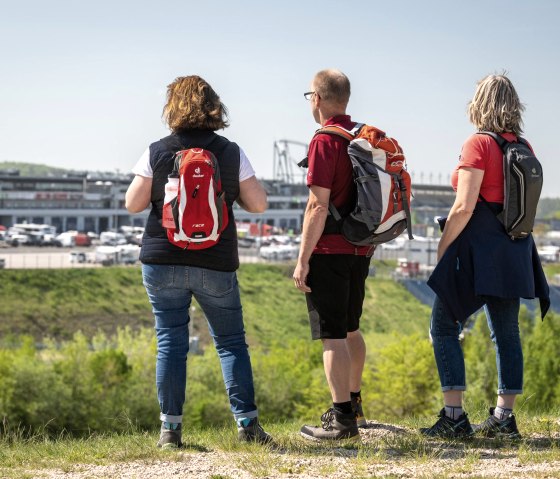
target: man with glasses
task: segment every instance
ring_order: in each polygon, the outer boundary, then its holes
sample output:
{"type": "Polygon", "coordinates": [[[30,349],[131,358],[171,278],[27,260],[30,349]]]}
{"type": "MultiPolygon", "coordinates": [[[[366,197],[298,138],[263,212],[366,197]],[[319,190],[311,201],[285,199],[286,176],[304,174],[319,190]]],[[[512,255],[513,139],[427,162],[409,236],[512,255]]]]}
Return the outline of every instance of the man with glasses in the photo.
{"type": "MultiPolygon", "coordinates": [[[[324,369],[331,393],[333,404],[321,417],[322,426],[302,426],[301,433],[305,438],[313,440],[328,440],[359,439],[358,427],[367,425],[362,411],[360,391],[366,350],[359,328],[372,247],[356,247],[345,240],[328,211],[330,202],[343,214],[352,211],[355,201],[355,190],[352,174],[352,166],[347,151],[348,141],[340,137],[322,133],[315,135],[309,146],[307,182],[309,189],[309,198],[304,216],[302,239],[298,261],[293,276],[295,286],[306,295],[312,338],[322,340],[324,369]]],[[[311,90],[303,95],[310,101],[313,117],[321,126],[336,125],[351,131],[355,124],[345,112],[350,96],[350,83],[346,75],[337,70],[323,70],[316,74],[311,85],[311,90]]]]}

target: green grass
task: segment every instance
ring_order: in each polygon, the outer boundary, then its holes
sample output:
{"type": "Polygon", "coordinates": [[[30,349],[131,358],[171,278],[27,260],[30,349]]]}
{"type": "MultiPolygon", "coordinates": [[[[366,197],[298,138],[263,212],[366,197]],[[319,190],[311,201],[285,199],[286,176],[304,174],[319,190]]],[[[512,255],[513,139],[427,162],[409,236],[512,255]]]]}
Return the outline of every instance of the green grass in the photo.
{"type": "MultiPolygon", "coordinates": [[[[110,267],[90,269],[2,270],[0,278],[0,338],[23,333],[33,336],[40,343],[46,335],[59,340],[69,339],[78,331],[91,338],[99,331],[112,335],[118,327],[153,327],[153,318],[143,285],[140,268],[110,267]]],[[[293,265],[243,264],[238,273],[248,339],[251,344],[267,345],[280,339],[310,337],[305,299],[303,294],[294,287],[292,279],[293,265]]],[[[379,275],[368,279],[363,318],[363,331],[382,333],[395,330],[425,331],[430,309],[419,302],[400,285],[379,275]]],[[[196,333],[209,343],[203,314],[197,307],[192,317],[196,333]]],[[[390,262],[376,262],[378,272],[389,271],[394,265],[390,262]]]]}
{"type": "MultiPolygon", "coordinates": [[[[125,432],[93,434],[77,437],[62,433],[53,437],[46,426],[36,433],[0,426],[0,477],[19,478],[36,477],[36,470],[76,471],[76,465],[104,465],[135,461],[151,464],[157,461],[187,462],[192,454],[208,452],[225,467],[232,465],[257,477],[275,477],[283,473],[294,477],[319,474],[336,476],[341,470],[356,479],[377,475],[381,477],[475,477],[489,462],[514,458],[520,465],[516,475],[521,478],[526,467],[560,461],[560,410],[549,411],[546,415],[529,414],[520,402],[516,410],[519,426],[526,439],[515,443],[480,439],[452,442],[428,440],[417,433],[418,427],[432,424],[436,417],[382,418],[383,407],[374,416],[387,422],[367,431],[360,445],[337,446],[304,442],[298,435],[301,421],[282,422],[282,417],[275,413],[276,422],[264,424],[276,439],[277,448],[265,448],[237,443],[234,424],[210,428],[188,427],[185,449],[166,453],[156,449],[157,432],[142,430],[130,424],[125,432]]],[[[146,326],[152,328],[152,313],[143,287],[139,267],[66,270],[3,270],[0,277],[0,337],[9,344],[8,335],[23,332],[33,335],[38,342],[47,334],[63,341],[80,329],[90,340],[99,329],[111,335],[118,327],[131,326],[150,338],[152,333],[141,329],[146,326]]],[[[308,403],[298,415],[315,423],[318,419],[315,409],[328,403],[328,392],[320,364],[320,344],[311,343],[304,296],[294,287],[291,278],[293,265],[263,265],[245,264],[238,272],[248,340],[252,347],[258,398],[270,392],[275,397],[262,405],[264,421],[277,398],[277,411],[283,403],[284,384],[289,378],[291,388],[297,392],[313,394],[314,411],[308,403]],[[296,367],[316,370],[316,382],[306,387],[304,370],[295,375],[296,367]]],[[[417,333],[419,345],[426,338],[431,308],[420,303],[399,284],[386,278],[394,264],[376,262],[377,275],[367,279],[362,326],[368,348],[368,365],[364,379],[370,397],[377,388],[385,396],[397,389],[396,384],[383,384],[373,376],[378,372],[372,365],[382,366],[380,351],[392,343],[403,346],[389,351],[395,359],[395,367],[400,367],[400,355],[404,353],[403,367],[412,353],[432,359],[430,352],[415,351],[402,337],[417,333]]],[[[216,382],[216,395],[207,400],[223,402],[224,419],[230,418],[216,358],[205,355],[191,361],[189,394],[192,401],[197,386],[212,380],[216,382]]],[[[485,419],[486,405],[467,396],[467,408],[473,423],[485,419]]],[[[196,333],[204,334],[207,326],[198,307],[192,315],[196,333]]],[[[209,478],[226,479],[238,476],[219,470],[209,478]]],[[[151,364],[154,351],[142,351],[142,360],[151,364]]],[[[560,477],[558,470],[539,475],[535,473],[532,477],[560,477]]],[[[438,408],[427,407],[425,413],[433,415],[438,408]]],[[[395,368],[388,377],[395,381],[395,368]]],[[[374,411],[374,403],[363,404],[374,411]]],[[[439,408],[439,394],[434,399],[439,408]]]]}
{"type": "MultiPolygon", "coordinates": [[[[175,451],[161,451],[154,447],[158,433],[137,431],[132,428],[127,433],[95,435],[82,439],[74,439],[63,435],[53,438],[40,432],[28,438],[16,431],[0,437],[0,476],[10,478],[32,477],[37,471],[55,469],[67,472],[87,469],[87,465],[104,465],[141,460],[148,465],[158,461],[189,461],[190,456],[197,453],[222,453],[209,455],[223,467],[233,466],[259,477],[275,477],[279,474],[290,474],[294,477],[303,474],[337,475],[341,468],[356,477],[370,477],[370,469],[401,467],[418,469],[419,477],[453,477],[459,473],[470,477],[483,467],[486,460],[490,458],[495,462],[501,459],[516,458],[520,465],[518,470],[522,473],[524,467],[560,461],[560,425],[556,422],[521,415],[518,422],[527,439],[511,442],[482,439],[458,441],[443,441],[426,439],[417,432],[418,426],[426,424],[426,419],[408,419],[394,425],[377,423],[377,428],[362,430],[362,442],[357,444],[318,444],[305,441],[298,434],[300,422],[266,424],[267,430],[275,437],[275,444],[270,447],[238,443],[234,426],[208,429],[188,428],[184,439],[186,447],[175,451]],[[379,434],[392,428],[394,432],[379,434]]],[[[560,477],[560,470],[550,471],[546,477],[560,477]]],[[[385,477],[403,477],[388,473],[385,477]]],[[[215,478],[232,476],[216,474],[215,478]]]]}
{"type": "Polygon", "coordinates": [[[78,329],[91,338],[99,329],[111,334],[119,326],[147,326],[153,324],[152,315],[143,286],[139,268],[119,268],[85,269],[5,270],[1,271],[0,294],[0,336],[24,333],[34,336],[39,341],[44,336],[51,336],[60,339],[69,339],[78,329]]]}

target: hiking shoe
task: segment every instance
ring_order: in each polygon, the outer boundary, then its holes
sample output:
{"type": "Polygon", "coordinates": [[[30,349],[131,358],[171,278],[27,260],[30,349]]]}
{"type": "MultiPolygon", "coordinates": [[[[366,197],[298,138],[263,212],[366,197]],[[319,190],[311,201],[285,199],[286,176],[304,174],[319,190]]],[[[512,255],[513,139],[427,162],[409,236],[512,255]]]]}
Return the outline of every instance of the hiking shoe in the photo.
{"type": "Polygon", "coordinates": [[[304,438],[315,441],[332,440],[357,439],[360,437],[357,425],[356,414],[353,412],[349,414],[343,414],[336,411],[330,407],[321,417],[322,426],[311,426],[305,425],[301,428],[300,433],[304,438]]]}
{"type": "Polygon", "coordinates": [[[351,400],[352,405],[352,409],[355,413],[358,427],[363,428],[367,427],[367,422],[364,416],[362,405],[362,400],[360,396],[356,397],[352,397],[351,400]]]}
{"type": "Polygon", "coordinates": [[[253,418],[249,419],[245,419],[241,420],[238,424],[238,439],[243,442],[255,442],[261,444],[268,444],[272,442],[272,438],[269,434],[265,432],[261,425],[259,423],[258,418],[253,418]]]}
{"type": "Polygon", "coordinates": [[[499,437],[514,439],[520,439],[521,435],[518,430],[515,417],[512,413],[508,418],[507,418],[502,421],[498,420],[494,415],[495,408],[493,407],[489,409],[489,416],[483,423],[473,426],[474,432],[488,438],[499,437]]]}
{"type": "Polygon", "coordinates": [[[181,437],[181,423],[177,424],[162,423],[159,440],[157,444],[157,448],[168,449],[173,449],[178,448],[182,446],[181,437]]]}
{"type": "Polygon", "coordinates": [[[442,409],[438,415],[439,419],[432,427],[426,428],[420,428],[421,434],[431,437],[452,438],[462,438],[471,436],[474,433],[466,413],[464,413],[456,420],[451,419],[445,415],[445,409],[442,409]]]}

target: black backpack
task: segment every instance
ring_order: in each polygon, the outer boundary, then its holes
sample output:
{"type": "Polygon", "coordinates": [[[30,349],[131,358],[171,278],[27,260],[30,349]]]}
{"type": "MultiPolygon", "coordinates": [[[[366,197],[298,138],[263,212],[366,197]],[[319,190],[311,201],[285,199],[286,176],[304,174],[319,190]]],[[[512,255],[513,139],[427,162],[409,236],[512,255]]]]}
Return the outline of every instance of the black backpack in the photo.
{"type": "MultiPolygon", "coordinates": [[[[503,210],[498,216],[511,240],[526,238],[532,231],[535,219],[537,207],[543,185],[543,173],[541,164],[523,138],[518,137],[518,141],[510,142],[506,140],[501,136],[492,132],[482,131],[477,133],[490,136],[497,142],[503,152],[504,192],[504,205],[503,210]]],[[[487,201],[480,195],[484,202],[487,201]]]]}

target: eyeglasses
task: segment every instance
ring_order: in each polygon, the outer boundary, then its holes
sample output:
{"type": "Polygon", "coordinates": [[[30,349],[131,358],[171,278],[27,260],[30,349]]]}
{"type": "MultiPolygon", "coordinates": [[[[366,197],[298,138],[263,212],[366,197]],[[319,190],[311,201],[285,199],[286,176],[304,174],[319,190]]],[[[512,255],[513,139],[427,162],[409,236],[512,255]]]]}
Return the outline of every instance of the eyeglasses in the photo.
{"type": "Polygon", "coordinates": [[[315,91],[312,91],[304,93],[304,98],[307,100],[311,100],[311,99],[316,93],[315,91]]]}

